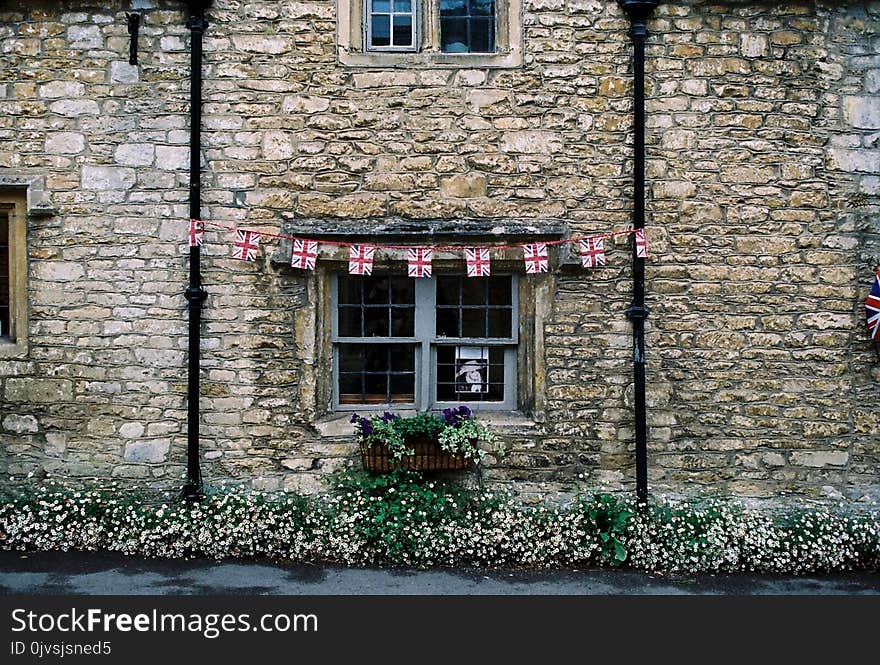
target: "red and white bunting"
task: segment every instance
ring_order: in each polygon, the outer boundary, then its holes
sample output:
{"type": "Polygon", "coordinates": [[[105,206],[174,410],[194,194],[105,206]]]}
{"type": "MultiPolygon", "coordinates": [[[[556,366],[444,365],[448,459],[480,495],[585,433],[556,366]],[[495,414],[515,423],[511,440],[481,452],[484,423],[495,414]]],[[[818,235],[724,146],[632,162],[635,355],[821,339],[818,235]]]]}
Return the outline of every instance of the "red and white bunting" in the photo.
{"type": "Polygon", "coordinates": [[[349,274],[356,275],[369,276],[372,272],[375,247],[366,245],[354,245],[349,247],[349,274]]]}
{"type": "Polygon", "coordinates": [[[488,248],[467,248],[465,252],[467,271],[467,277],[488,277],[490,274],[490,257],[488,248]]]}
{"type": "Polygon", "coordinates": [[[647,258],[648,256],[646,229],[641,228],[635,230],[635,236],[636,254],[637,258],[647,258]]]}
{"type": "Polygon", "coordinates": [[[593,237],[580,240],[580,250],[583,268],[591,268],[605,265],[604,239],[601,237],[593,237]]]}
{"type": "Polygon", "coordinates": [[[203,222],[190,218],[188,240],[189,238],[189,247],[195,247],[203,245],[203,233],[204,227],[203,222]]]}
{"type": "Polygon", "coordinates": [[[318,241],[294,239],[293,243],[291,265],[292,267],[304,270],[314,270],[318,254],[318,241]]]}
{"type": "Polygon", "coordinates": [[[432,262],[433,250],[429,248],[410,248],[408,251],[408,276],[418,278],[430,278],[432,275],[432,262]]]}
{"type": "Polygon", "coordinates": [[[526,274],[533,274],[544,273],[548,271],[548,249],[546,243],[531,243],[523,246],[525,268],[526,274]]]}
{"type": "Polygon", "coordinates": [[[255,261],[257,257],[259,248],[260,234],[254,231],[236,230],[236,237],[233,248],[233,258],[249,261],[255,261]]]}

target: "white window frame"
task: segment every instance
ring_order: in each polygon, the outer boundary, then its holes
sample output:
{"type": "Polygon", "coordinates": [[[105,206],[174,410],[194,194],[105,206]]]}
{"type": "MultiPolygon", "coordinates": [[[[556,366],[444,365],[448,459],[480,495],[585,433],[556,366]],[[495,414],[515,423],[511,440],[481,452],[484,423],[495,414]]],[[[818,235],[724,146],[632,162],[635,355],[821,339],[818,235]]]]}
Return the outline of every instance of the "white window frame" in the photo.
{"type": "MultiPolygon", "coordinates": [[[[400,15],[412,15],[411,36],[411,45],[407,46],[373,46],[371,42],[373,13],[371,10],[372,0],[362,0],[362,6],[363,42],[365,51],[372,52],[416,52],[420,49],[421,33],[420,27],[421,23],[421,0],[411,0],[412,14],[398,13],[400,15]]],[[[390,5],[390,41],[393,41],[393,29],[394,5],[395,0],[388,0],[390,5]]]]}
{"type": "Polygon", "coordinates": [[[429,279],[413,278],[415,285],[415,333],[413,337],[343,337],[338,334],[338,280],[340,273],[333,273],[330,283],[332,364],[332,409],[336,412],[383,409],[414,409],[420,411],[432,411],[465,404],[477,411],[515,411],[518,406],[519,301],[519,283],[517,274],[501,273],[493,276],[511,277],[511,338],[472,338],[440,337],[436,335],[436,277],[445,276],[441,274],[429,279]],[[339,403],[338,348],[339,344],[384,343],[390,342],[413,344],[415,348],[415,399],[414,403],[344,404],[339,403]],[[458,401],[454,402],[438,401],[436,393],[436,355],[438,346],[505,346],[504,363],[504,399],[500,401],[458,401]]]}

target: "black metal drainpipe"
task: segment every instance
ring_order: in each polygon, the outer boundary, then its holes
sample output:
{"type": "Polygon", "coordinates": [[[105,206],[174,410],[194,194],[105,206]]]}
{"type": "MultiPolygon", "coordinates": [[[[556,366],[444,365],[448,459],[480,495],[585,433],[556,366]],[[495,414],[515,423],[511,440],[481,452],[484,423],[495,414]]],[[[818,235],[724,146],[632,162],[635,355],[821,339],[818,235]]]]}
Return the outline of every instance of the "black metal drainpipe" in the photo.
{"type": "MultiPolygon", "coordinates": [[[[199,376],[201,311],[207,295],[201,285],[200,262],[200,246],[190,247],[189,264],[189,285],[184,295],[188,303],[189,316],[188,339],[187,444],[187,479],[182,491],[183,498],[189,502],[200,498],[202,487],[199,453],[199,409],[200,389],[199,376]]],[[[200,159],[202,94],[202,42],[207,23],[203,10],[209,3],[189,2],[190,15],[186,24],[191,33],[190,151],[190,219],[201,220],[200,159]]]]}
{"type": "MultiPolygon", "coordinates": [[[[645,507],[648,497],[647,464],[646,383],[646,370],[644,322],[650,312],[644,303],[645,289],[645,260],[637,256],[635,242],[633,242],[632,256],[633,260],[633,301],[626,314],[633,324],[633,339],[636,481],[636,497],[639,504],[645,507]]],[[[636,230],[645,227],[645,42],[647,35],[647,20],[658,4],[658,0],[617,0],[629,17],[631,25],[630,35],[634,48],[633,72],[634,80],[633,112],[634,116],[634,194],[633,225],[636,230]]]]}

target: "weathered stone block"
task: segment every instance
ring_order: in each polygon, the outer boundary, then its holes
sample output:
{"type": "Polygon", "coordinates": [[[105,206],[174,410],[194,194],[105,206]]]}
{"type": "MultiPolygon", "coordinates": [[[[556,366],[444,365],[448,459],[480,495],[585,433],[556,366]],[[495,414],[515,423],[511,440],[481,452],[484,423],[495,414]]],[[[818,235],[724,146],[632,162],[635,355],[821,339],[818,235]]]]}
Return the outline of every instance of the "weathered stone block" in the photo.
{"type": "Polygon", "coordinates": [[[126,443],[123,457],[125,461],[136,463],[161,463],[165,461],[170,449],[170,440],[155,440],[153,441],[146,441],[126,443]]]}
{"type": "Polygon", "coordinates": [[[473,175],[458,175],[440,179],[440,185],[441,195],[453,198],[469,198],[485,196],[487,191],[486,182],[486,176],[475,174],[473,175]]]}
{"type": "Polygon", "coordinates": [[[98,166],[84,166],[82,170],[81,183],[83,189],[92,190],[127,190],[132,188],[136,181],[136,173],[134,169],[118,167],[98,166]]]}
{"type": "Polygon", "coordinates": [[[556,154],[564,151],[564,144],[561,136],[553,132],[534,130],[506,133],[502,136],[500,148],[503,152],[510,153],[543,154],[556,154]]]}
{"type": "Polygon", "coordinates": [[[10,414],[3,418],[2,425],[4,430],[19,434],[30,433],[35,433],[39,431],[39,427],[37,419],[31,415],[26,415],[10,414]]]}

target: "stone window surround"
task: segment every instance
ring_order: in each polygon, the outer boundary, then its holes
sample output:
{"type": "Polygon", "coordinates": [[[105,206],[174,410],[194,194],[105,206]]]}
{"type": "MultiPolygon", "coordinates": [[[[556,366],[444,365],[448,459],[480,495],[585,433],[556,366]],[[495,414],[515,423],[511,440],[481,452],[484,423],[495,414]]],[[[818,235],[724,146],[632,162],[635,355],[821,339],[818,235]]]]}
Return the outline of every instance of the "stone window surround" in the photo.
{"type": "MultiPolygon", "coordinates": [[[[333,273],[347,271],[348,252],[346,247],[320,245],[317,270],[305,272],[290,268],[291,241],[283,240],[270,260],[285,272],[288,278],[306,279],[307,303],[294,313],[292,346],[304,372],[298,387],[297,401],[310,415],[311,423],[322,437],[348,436],[351,432],[350,412],[333,411],[332,337],[331,332],[333,273]]],[[[519,345],[517,349],[517,409],[510,411],[483,411],[480,417],[498,427],[500,432],[521,434],[533,432],[536,424],[544,422],[546,395],[544,356],[537,351],[543,348],[543,325],[551,310],[556,281],[552,273],[525,276],[521,251],[513,249],[493,252],[493,271],[519,274],[519,345]]],[[[491,219],[488,226],[475,220],[415,221],[387,220],[372,223],[368,220],[297,220],[282,225],[282,233],[297,237],[367,243],[381,237],[383,242],[417,246],[428,238],[433,245],[446,242],[463,243],[466,237],[473,237],[475,243],[539,241],[569,236],[566,224],[534,224],[491,219]],[[351,225],[359,229],[358,237],[354,230],[343,230],[351,225]],[[478,227],[466,232],[469,221],[478,227]],[[365,236],[364,227],[373,229],[365,236]]],[[[394,269],[406,274],[406,250],[383,250],[376,256],[375,269],[394,269]]],[[[434,273],[453,272],[464,274],[464,262],[462,256],[439,252],[434,255],[434,273]]],[[[568,262],[567,256],[560,255],[558,268],[563,269],[568,262]]],[[[413,415],[414,411],[396,409],[403,415],[413,415]]]]}
{"type": "Polygon", "coordinates": [[[10,287],[12,298],[12,317],[15,322],[15,338],[12,342],[0,341],[0,359],[24,357],[28,354],[28,289],[27,285],[28,269],[27,234],[30,220],[53,215],[55,211],[48,202],[46,197],[43,177],[0,173],[0,206],[7,208],[12,207],[14,215],[10,230],[10,287]]]}
{"type": "Polygon", "coordinates": [[[416,0],[420,5],[417,36],[421,41],[421,47],[417,52],[369,51],[364,46],[363,18],[365,6],[364,0],[337,0],[337,56],[339,64],[354,67],[408,68],[515,68],[523,65],[522,17],[522,0],[496,0],[496,52],[491,54],[479,53],[445,53],[440,50],[440,35],[439,2],[435,0],[416,0]]]}

